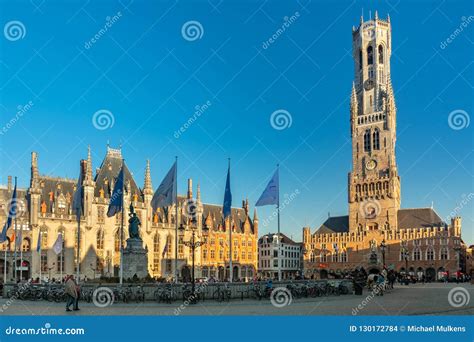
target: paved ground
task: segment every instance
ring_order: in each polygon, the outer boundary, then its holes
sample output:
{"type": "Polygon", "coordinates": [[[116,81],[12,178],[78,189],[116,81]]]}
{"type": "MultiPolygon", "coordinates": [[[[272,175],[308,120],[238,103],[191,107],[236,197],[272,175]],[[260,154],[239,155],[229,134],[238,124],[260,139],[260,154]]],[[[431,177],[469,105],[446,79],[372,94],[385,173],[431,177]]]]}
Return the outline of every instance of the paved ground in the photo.
{"type": "Polygon", "coordinates": [[[474,315],[474,285],[466,284],[444,284],[437,283],[428,285],[417,284],[408,286],[398,286],[392,291],[382,296],[372,297],[369,292],[365,291],[363,296],[347,295],[337,297],[333,296],[320,298],[298,299],[292,300],[290,304],[283,307],[274,307],[269,300],[233,300],[228,303],[220,303],[210,300],[194,305],[186,306],[179,302],[168,305],[149,302],[140,304],[131,304],[115,303],[104,308],[100,308],[91,303],[80,303],[81,311],[65,313],[64,304],[41,301],[35,302],[18,300],[8,306],[6,299],[0,299],[0,306],[7,305],[0,315],[148,315],[351,315],[355,314],[362,315],[474,315]],[[462,300],[466,305],[454,307],[448,302],[448,295],[451,290],[456,292],[451,292],[455,304],[462,300]],[[456,287],[461,287],[465,290],[460,290],[456,287]]]}

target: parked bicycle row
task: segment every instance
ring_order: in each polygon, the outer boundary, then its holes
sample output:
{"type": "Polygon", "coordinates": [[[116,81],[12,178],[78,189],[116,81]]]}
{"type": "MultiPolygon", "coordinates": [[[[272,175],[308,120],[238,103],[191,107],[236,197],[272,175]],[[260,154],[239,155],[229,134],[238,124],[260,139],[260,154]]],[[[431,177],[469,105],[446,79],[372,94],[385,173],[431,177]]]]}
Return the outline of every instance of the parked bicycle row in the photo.
{"type": "MultiPolygon", "coordinates": [[[[197,283],[193,292],[191,284],[166,284],[155,286],[152,292],[140,285],[136,286],[128,285],[114,287],[98,285],[94,287],[83,287],[80,293],[81,299],[90,303],[101,296],[108,296],[109,302],[134,303],[145,302],[146,299],[161,303],[170,304],[177,301],[188,301],[194,303],[200,301],[212,300],[219,302],[229,301],[233,299],[268,299],[276,288],[285,288],[295,299],[302,298],[326,296],[332,295],[336,296],[349,294],[352,290],[346,282],[315,282],[291,283],[284,285],[274,285],[270,280],[265,283],[254,283],[232,287],[229,283],[197,283]]],[[[64,302],[67,298],[63,285],[40,285],[30,284],[24,287],[18,285],[8,291],[7,296],[22,300],[45,300],[53,302],[64,302]]]]}

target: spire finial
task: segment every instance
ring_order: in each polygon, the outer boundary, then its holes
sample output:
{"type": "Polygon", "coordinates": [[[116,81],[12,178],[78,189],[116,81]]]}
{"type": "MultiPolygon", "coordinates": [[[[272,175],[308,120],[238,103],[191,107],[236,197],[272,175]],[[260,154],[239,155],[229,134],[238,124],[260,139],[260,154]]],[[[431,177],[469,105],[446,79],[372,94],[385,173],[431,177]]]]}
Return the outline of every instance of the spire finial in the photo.
{"type": "Polygon", "coordinates": [[[196,197],[197,202],[200,203],[201,201],[201,196],[200,185],[198,182],[197,186],[197,190],[196,197]]]}

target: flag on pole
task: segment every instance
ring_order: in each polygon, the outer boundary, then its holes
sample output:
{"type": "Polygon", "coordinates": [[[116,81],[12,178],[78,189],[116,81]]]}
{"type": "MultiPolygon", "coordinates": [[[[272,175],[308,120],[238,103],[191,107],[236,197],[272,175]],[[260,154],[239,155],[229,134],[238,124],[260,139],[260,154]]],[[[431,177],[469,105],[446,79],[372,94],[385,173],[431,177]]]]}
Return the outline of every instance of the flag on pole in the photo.
{"type": "Polygon", "coordinates": [[[230,183],[230,163],[229,163],[227,175],[225,190],[223,206],[223,211],[224,221],[226,217],[231,215],[232,196],[231,192],[230,183]]]}
{"type": "Polygon", "coordinates": [[[56,255],[58,255],[62,252],[63,246],[63,238],[61,233],[60,232],[56,241],[53,246],[53,251],[54,251],[56,255]]]}
{"type": "Polygon", "coordinates": [[[13,219],[16,217],[21,205],[17,198],[17,188],[16,177],[15,179],[15,184],[11,200],[9,203],[8,208],[8,214],[7,221],[4,226],[1,234],[0,235],[0,242],[4,242],[6,240],[7,236],[7,231],[12,225],[13,219]]]}
{"type": "Polygon", "coordinates": [[[83,205],[82,201],[83,195],[83,184],[82,186],[83,180],[83,173],[81,169],[80,172],[73,198],[73,209],[77,220],[80,220],[80,217],[83,211],[83,205]]]}
{"type": "Polygon", "coordinates": [[[22,237],[22,229],[20,229],[19,232],[19,234],[17,234],[15,242],[15,248],[17,248],[17,246],[20,246],[21,249],[22,237]]]}
{"type": "Polygon", "coordinates": [[[124,175],[124,169],[123,164],[122,162],[122,166],[114,186],[109,205],[107,213],[107,216],[110,217],[114,216],[116,213],[121,212],[123,203],[123,199],[124,175]]]}
{"type": "Polygon", "coordinates": [[[268,183],[267,186],[256,203],[255,206],[278,205],[279,201],[279,174],[278,167],[273,176],[268,183]]]}
{"type": "Polygon", "coordinates": [[[7,224],[5,224],[3,228],[1,233],[0,234],[0,243],[2,243],[6,241],[7,239],[7,224]]]}
{"type": "Polygon", "coordinates": [[[177,163],[175,162],[168,172],[155,192],[151,201],[151,205],[154,212],[158,208],[168,206],[172,204],[175,200],[176,196],[176,183],[177,167],[177,163]]]}
{"type": "Polygon", "coordinates": [[[167,241],[163,250],[162,254],[162,258],[164,257],[167,251],[169,242],[169,239],[167,239],[167,241]]]}
{"type": "Polygon", "coordinates": [[[37,249],[36,247],[37,252],[40,252],[41,248],[41,240],[42,236],[41,233],[41,229],[39,229],[38,234],[37,249]]]}

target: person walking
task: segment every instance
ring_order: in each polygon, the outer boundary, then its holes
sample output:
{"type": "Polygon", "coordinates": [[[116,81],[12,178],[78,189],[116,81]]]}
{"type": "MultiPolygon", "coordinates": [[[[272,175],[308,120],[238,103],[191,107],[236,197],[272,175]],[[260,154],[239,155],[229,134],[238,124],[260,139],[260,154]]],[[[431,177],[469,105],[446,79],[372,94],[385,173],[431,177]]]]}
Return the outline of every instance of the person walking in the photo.
{"type": "Polygon", "coordinates": [[[73,276],[69,274],[66,278],[65,286],[65,290],[67,297],[66,307],[66,311],[71,311],[70,306],[73,305],[73,310],[77,311],[79,310],[78,305],[78,288],[73,276]]]}

